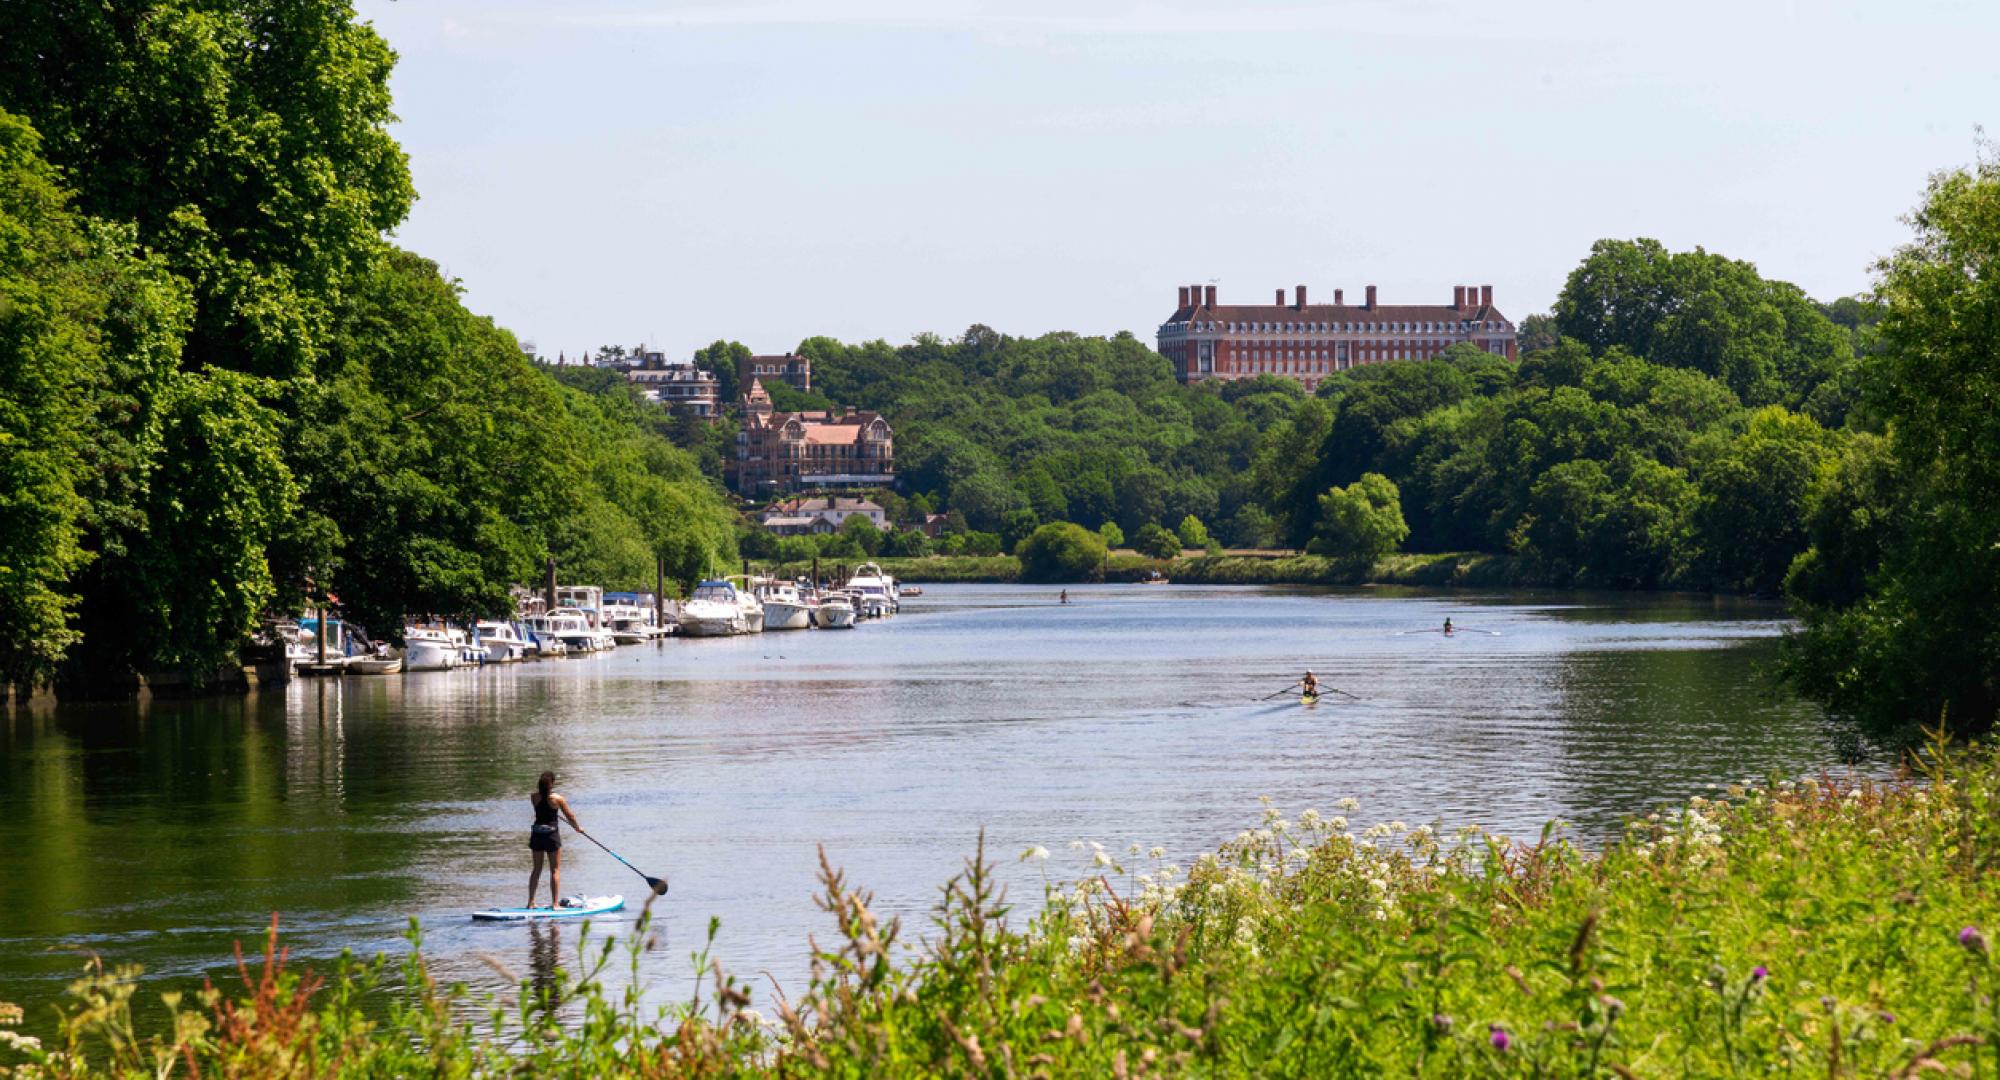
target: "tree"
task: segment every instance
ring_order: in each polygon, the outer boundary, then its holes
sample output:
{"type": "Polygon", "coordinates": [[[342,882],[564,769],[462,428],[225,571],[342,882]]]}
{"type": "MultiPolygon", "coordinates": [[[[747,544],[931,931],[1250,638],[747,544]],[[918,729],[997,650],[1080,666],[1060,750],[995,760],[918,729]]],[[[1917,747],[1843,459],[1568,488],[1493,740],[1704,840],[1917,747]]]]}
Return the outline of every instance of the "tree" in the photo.
{"type": "Polygon", "coordinates": [[[1322,401],[1316,399],[1302,403],[1292,417],[1272,429],[1261,442],[1251,474],[1251,487],[1281,526],[1286,541],[1302,547],[1311,534],[1316,507],[1311,486],[1320,469],[1320,453],[1334,422],[1332,410],[1322,401]]]}
{"type": "Polygon", "coordinates": [[[1002,517],[1000,533],[1004,550],[1008,550],[1017,545],[1040,526],[1041,522],[1033,510],[1024,508],[1010,511],[1002,517]]]}
{"type": "Polygon", "coordinates": [[[885,556],[912,558],[922,557],[930,553],[929,538],[922,532],[916,529],[899,529],[887,532],[880,550],[885,556]]]}
{"type": "Polygon", "coordinates": [[[0,103],[32,120],[46,139],[46,155],[77,181],[79,210],[136,227],[139,242],[194,286],[195,311],[182,366],[213,365],[282,378],[311,372],[333,309],[352,276],[366,267],[384,234],[403,220],[414,196],[404,154],[389,134],[391,51],[382,38],[341,0],[304,0],[276,9],[255,0],[160,0],[148,4],[27,5],[10,8],[0,40],[0,103]]]}
{"type": "Polygon", "coordinates": [[[811,562],[818,554],[817,546],[810,537],[801,535],[779,536],[773,557],[782,565],[791,565],[811,562]]]}
{"type": "Polygon", "coordinates": [[[718,340],[705,347],[697,350],[692,357],[694,367],[716,375],[718,401],[724,408],[734,408],[749,388],[740,383],[741,365],[754,354],[748,347],[738,342],[718,340]]]}
{"type": "Polygon", "coordinates": [[[1206,548],[1212,543],[1208,530],[1201,520],[1191,513],[1182,519],[1175,532],[1185,548],[1206,548]]]}
{"type": "Polygon", "coordinates": [[[1809,514],[1815,545],[1791,572],[1805,631],[1788,644],[1786,674],[1804,691],[1884,737],[1908,738],[1918,725],[1943,722],[1958,733],[1990,730],[2000,709],[2000,637],[1992,632],[1993,613],[2000,604],[2000,469],[2000,417],[1990,404],[2000,393],[2000,159],[1986,155],[1974,167],[1935,175],[1911,221],[1917,237],[1877,265],[1877,293],[1884,302],[1874,388],[1889,424],[1892,464],[1852,455],[1823,467],[1809,514]]]}
{"type": "Polygon", "coordinates": [[[1133,542],[1133,547],[1139,554],[1156,559],[1165,559],[1178,557],[1182,549],[1180,537],[1156,523],[1148,523],[1138,530],[1133,542]]]}
{"type": "Polygon", "coordinates": [[[1399,494],[1394,483],[1379,473],[1367,473],[1348,487],[1331,489],[1319,498],[1320,518],[1311,550],[1340,560],[1369,565],[1400,548],[1409,531],[1402,517],[1399,494]]]}
{"type": "Polygon", "coordinates": [[[850,514],[841,522],[840,533],[852,539],[860,550],[871,556],[877,554],[882,544],[882,530],[877,527],[869,517],[863,514],[850,514]]]}
{"type": "Polygon", "coordinates": [[[1003,551],[1002,540],[998,534],[974,530],[963,534],[963,553],[968,556],[987,557],[998,555],[1003,551]]]}
{"type": "Polygon", "coordinates": [[[1105,521],[1098,528],[1099,535],[1109,550],[1124,546],[1126,538],[1123,531],[1115,521],[1105,521]]]}
{"type": "Polygon", "coordinates": [[[1223,530],[1226,541],[1231,545],[1238,548],[1261,549],[1275,546],[1278,541],[1278,524],[1258,505],[1246,503],[1225,522],[1223,530]]]}
{"type": "Polygon", "coordinates": [[[1100,536],[1074,523],[1057,522],[1040,526],[1017,546],[1015,554],[1020,559],[1022,580],[1037,582],[1068,582],[1100,579],[1107,549],[1100,536]]]}

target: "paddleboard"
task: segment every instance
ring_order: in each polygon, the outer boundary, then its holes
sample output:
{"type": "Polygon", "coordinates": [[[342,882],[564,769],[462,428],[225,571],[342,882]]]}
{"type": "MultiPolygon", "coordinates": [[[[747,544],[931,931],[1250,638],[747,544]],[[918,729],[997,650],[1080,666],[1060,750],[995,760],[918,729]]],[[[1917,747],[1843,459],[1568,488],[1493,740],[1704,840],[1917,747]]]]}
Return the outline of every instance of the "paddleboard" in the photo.
{"type": "Polygon", "coordinates": [[[470,918],[480,921],[515,921],[582,918],[617,911],[624,907],[623,895],[575,898],[581,902],[570,906],[523,908],[498,908],[473,911],[470,918]]]}

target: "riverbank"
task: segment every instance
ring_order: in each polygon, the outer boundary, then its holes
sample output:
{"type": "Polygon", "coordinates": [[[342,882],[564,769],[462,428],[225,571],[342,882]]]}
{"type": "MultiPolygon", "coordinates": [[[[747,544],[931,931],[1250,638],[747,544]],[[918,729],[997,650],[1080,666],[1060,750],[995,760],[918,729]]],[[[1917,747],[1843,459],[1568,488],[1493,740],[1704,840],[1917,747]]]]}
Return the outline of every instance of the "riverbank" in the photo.
{"type": "MultiPolygon", "coordinates": [[[[1722,791],[1645,817],[1597,856],[1578,851],[1552,829],[1530,842],[1398,822],[1367,824],[1366,807],[1349,802],[1293,815],[1278,807],[1218,851],[1181,868],[1154,851],[1086,846],[978,854],[946,889],[920,959],[893,961],[920,931],[874,915],[869,894],[823,865],[821,903],[833,921],[817,980],[783,1000],[713,971],[687,1004],[644,1016],[605,990],[593,970],[572,970],[480,1009],[461,990],[432,983],[418,954],[386,1018],[369,1011],[382,966],[334,970],[323,985],[268,958],[210,1004],[184,998],[174,1023],[145,1038],[130,1030],[130,976],[100,973],[79,983],[59,1047],[0,1047],[0,1063],[36,1062],[72,1076],[133,1074],[178,1061],[204,1074],[657,1076],[1029,1073],[1126,1076],[1193,1071],[1231,1075],[1908,1075],[1990,1059],[2000,1038],[1992,997],[2000,976],[1988,939],[2000,917],[2000,883],[1989,873],[2000,770],[1987,752],[1932,761],[1923,783],[1804,781],[1722,791]],[[1036,915],[1010,916],[992,878],[1000,858],[1049,865],[1052,885],[1036,915]]],[[[643,924],[628,947],[649,948],[643,924]]]]}
{"type": "MultiPolygon", "coordinates": [[[[1106,582],[1138,582],[1157,575],[1178,583],[1216,585],[1326,585],[1391,584],[1439,587],[1536,587],[1562,584],[1532,570],[1523,560],[1510,556],[1475,553],[1405,554],[1390,556],[1367,568],[1321,556],[1276,552],[1203,554],[1156,560],[1126,550],[1111,554],[1103,573],[1106,582]]],[[[949,556],[879,560],[884,569],[901,581],[919,583],[1013,583],[1019,580],[1020,561],[1011,555],[983,557],[949,556]]]]}

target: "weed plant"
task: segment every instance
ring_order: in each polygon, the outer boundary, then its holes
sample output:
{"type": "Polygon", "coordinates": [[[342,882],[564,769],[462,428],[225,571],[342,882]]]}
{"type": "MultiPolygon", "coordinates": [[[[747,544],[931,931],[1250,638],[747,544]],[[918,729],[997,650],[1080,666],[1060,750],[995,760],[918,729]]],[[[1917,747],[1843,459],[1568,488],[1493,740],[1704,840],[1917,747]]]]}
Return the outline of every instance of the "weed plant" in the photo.
{"type": "Polygon", "coordinates": [[[136,971],[92,965],[73,987],[58,1036],[46,1046],[0,1027],[14,1077],[958,1076],[1883,1077],[2000,1077],[2000,972],[1986,936],[2000,926],[2000,762],[1987,750],[1948,752],[1934,742],[1901,780],[1813,779],[1731,787],[1636,820],[1599,854],[1584,853],[1552,826],[1527,843],[1478,830],[1387,822],[1361,827],[1357,803],[1289,816],[1269,806],[1257,826],[1184,867],[1158,849],[1115,852],[1082,841],[1020,853],[1051,875],[1032,912],[1016,914],[983,845],[944,888],[913,960],[893,962],[909,932],[822,857],[818,902],[833,925],[801,993],[753,1009],[753,993],[699,953],[702,991],[673,1008],[642,1007],[636,964],[653,942],[647,914],[627,939],[593,938],[557,985],[487,1002],[429,978],[421,947],[410,952],[390,1009],[362,1007],[382,984],[384,960],[308,975],[285,963],[274,924],[261,961],[241,963],[241,986],[170,999],[171,1023],[143,1035],[131,1023],[136,971]],[[636,988],[608,991],[602,976],[623,955],[636,988]],[[1084,865],[1069,881],[1047,867],[1068,858],[1084,865]]]}

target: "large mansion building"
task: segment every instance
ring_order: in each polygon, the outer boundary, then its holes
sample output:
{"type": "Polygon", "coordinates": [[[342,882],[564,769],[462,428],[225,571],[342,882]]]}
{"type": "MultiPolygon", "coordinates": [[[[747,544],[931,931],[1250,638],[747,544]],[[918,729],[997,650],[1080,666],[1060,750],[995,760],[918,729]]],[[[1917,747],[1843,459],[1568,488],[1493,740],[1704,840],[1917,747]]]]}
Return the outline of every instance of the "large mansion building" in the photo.
{"type": "Polygon", "coordinates": [[[620,366],[628,381],[640,390],[647,398],[669,406],[679,406],[700,417],[711,418],[717,414],[719,399],[719,382],[713,373],[696,367],[690,362],[672,362],[661,352],[648,350],[642,345],[620,366]]]}
{"type": "Polygon", "coordinates": [[[739,364],[739,385],[746,386],[758,381],[766,383],[782,382],[801,392],[811,392],[811,360],[807,357],[789,353],[781,355],[752,355],[739,364]]]}
{"type": "Polygon", "coordinates": [[[743,398],[743,421],[737,437],[737,458],[734,471],[737,493],[750,497],[817,487],[887,487],[894,483],[892,430],[880,414],[868,410],[837,413],[818,411],[787,413],[774,411],[770,397],[760,380],[753,380],[743,398]]]}
{"type": "Polygon", "coordinates": [[[1306,285],[1297,286],[1294,300],[1287,304],[1284,289],[1278,289],[1272,305],[1218,305],[1215,285],[1180,286],[1178,308],[1158,330],[1158,351],[1174,363],[1177,377],[1185,384],[1211,379],[1241,379],[1267,374],[1296,379],[1310,392],[1329,374],[1364,364],[1435,357],[1453,343],[1469,342],[1494,355],[1517,360],[1516,327],[1493,306],[1492,286],[1455,286],[1450,305],[1378,305],[1375,285],[1367,286],[1363,304],[1347,305],[1342,290],[1335,289],[1332,304],[1308,304],[1306,285]]]}

